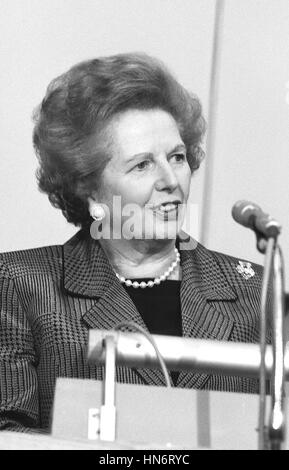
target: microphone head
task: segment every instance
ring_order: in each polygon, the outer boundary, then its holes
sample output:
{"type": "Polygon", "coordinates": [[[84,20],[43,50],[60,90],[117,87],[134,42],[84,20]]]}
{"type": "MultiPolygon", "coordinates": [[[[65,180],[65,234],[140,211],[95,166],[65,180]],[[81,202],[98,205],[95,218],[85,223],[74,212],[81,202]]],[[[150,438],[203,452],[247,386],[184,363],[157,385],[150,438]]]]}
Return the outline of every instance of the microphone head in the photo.
{"type": "Polygon", "coordinates": [[[245,200],[239,200],[233,205],[231,213],[234,220],[238,223],[246,227],[250,227],[251,229],[254,225],[254,222],[257,214],[261,212],[261,208],[259,206],[252,202],[245,200]]]}
{"type": "Polygon", "coordinates": [[[263,212],[261,208],[257,205],[249,201],[242,200],[235,203],[232,209],[232,215],[235,221],[240,224],[253,230],[259,236],[263,236],[267,239],[268,238],[276,238],[280,234],[281,230],[281,225],[277,221],[267,214],[263,212]]]}

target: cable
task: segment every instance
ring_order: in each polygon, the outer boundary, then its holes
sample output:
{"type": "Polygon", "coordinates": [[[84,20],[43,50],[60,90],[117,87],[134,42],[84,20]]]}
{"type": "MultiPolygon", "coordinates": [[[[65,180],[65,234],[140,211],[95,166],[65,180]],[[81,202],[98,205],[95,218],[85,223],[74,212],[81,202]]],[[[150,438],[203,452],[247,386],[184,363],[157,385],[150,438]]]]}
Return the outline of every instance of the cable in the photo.
{"type": "Polygon", "coordinates": [[[130,322],[122,322],[115,327],[114,330],[119,330],[123,327],[132,327],[144,335],[154,348],[158,359],[165,379],[166,385],[166,386],[170,388],[171,386],[169,374],[163,358],[161,354],[160,353],[155,341],[150,333],[149,333],[142,327],[136,323],[132,321],[130,322]]]}

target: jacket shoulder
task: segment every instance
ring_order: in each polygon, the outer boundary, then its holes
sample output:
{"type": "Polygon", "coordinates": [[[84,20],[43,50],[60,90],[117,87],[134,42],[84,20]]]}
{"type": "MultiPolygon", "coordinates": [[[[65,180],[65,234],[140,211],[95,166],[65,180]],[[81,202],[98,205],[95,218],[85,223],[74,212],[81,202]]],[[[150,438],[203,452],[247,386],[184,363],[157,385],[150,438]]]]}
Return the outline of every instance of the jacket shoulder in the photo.
{"type": "Polygon", "coordinates": [[[36,248],[0,253],[0,270],[2,274],[14,278],[21,277],[34,274],[38,275],[42,274],[46,274],[52,271],[58,270],[62,263],[62,245],[55,245],[53,246],[48,246],[36,248]]]}

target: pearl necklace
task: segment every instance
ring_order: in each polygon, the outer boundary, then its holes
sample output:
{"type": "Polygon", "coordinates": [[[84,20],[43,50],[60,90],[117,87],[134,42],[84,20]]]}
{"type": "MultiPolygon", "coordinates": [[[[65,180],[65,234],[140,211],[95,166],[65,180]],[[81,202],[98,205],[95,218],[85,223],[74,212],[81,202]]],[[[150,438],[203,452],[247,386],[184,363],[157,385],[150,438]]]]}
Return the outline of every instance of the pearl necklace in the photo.
{"type": "Polygon", "coordinates": [[[169,268],[165,271],[163,275],[156,277],[153,281],[151,280],[147,282],[141,281],[143,282],[133,281],[131,280],[119,275],[118,273],[115,273],[120,282],[124,284],[129,287],[140,288],[152,287],[155,285],[159,285],[162,281],[166,280],[169,276],[175,269],[180,261],[180,254],[177,248],[175,248],[176,259],[172,262],[169,268]]]}

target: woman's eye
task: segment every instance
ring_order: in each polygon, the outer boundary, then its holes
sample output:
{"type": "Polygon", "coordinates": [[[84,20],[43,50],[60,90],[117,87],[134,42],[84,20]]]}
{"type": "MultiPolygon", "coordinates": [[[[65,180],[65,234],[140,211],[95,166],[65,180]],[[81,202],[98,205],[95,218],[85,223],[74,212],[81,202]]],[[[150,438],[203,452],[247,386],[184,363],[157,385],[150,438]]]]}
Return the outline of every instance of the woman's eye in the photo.
{"type": "Polygon", "coordinates": [[[173,157],[177,163],[182,162],[186,160],[186,155],[184,154],[177,154],[173,155],[173,157]]]}
{"type": "Polygon", "coordinates": [[[134,168],[138,170],[143,170],[147,168],[150,163],[150,161],[149,160],[146,160],[142,161],[135,166],[134,168]]]}

